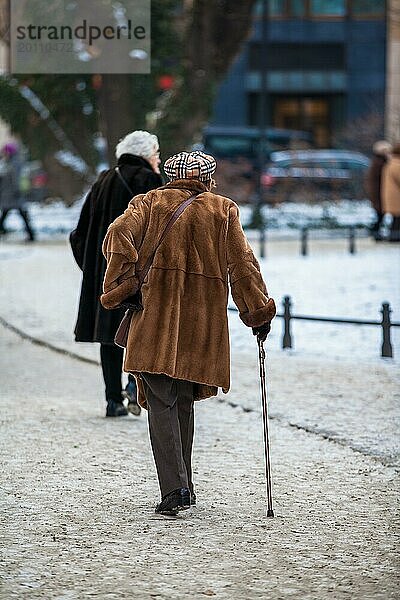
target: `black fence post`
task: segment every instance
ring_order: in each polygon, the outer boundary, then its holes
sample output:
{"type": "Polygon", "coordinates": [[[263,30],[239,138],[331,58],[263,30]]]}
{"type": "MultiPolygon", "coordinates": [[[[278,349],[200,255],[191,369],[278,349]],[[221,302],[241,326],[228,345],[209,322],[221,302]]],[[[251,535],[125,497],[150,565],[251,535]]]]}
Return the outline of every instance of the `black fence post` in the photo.
{"type": "Polygon", "coordinates": [[[260,226],[259,233],[260,255],[260,258],[265,258],[265,245],[266,239],[265,228],[263,224],[260,226]]]}
{"type": "Polygon", "coordinates": [[[301,255],[303,256],[307,256],[308,252],[308,229],[307,227],[303,227],[301,231],[301,255]]]}
{"type": "Polygon", "coordinates": [[[351,226],[349,232],[349,250],[350,254],[355,254],[356,250],[355,243],[355,227],[353,226],[351,226]]]}
{"type": "Polygon", "coordinates": [[[284,333],[282,343],[282,349],[288,348],[292,348],[292,338],[290,329],[291,325],[291,301],[290,296],[285,296],[283,301],[284,313],[284,333]]]}
{"type": "Polygon", "coordinates": [[[393,350],[391,342],[391,322],[390,315],[391,311],[389,303],[385,302],[382,305],[381,313],[382,315],[382,341],[381,356],[393,358],[393,350]]]}

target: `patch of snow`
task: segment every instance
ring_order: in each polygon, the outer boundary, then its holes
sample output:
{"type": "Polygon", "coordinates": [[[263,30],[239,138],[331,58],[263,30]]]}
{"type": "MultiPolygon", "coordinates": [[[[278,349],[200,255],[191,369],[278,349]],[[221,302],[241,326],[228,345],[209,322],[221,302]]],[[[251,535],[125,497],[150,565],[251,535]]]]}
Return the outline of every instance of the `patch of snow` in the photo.
{"type": "MultiPolygon", "coordinates": [[[[296,242],[271,242],[268,248],[268,258],[259,261],[270,295],[275,298],[280,314],[283,296],[290,295],[293,303],[293,313],[302,315],[380,320],[381,302],[389,301],[392,311],[392,320],[400,321],[400,290],[399,249],[397,245],[383,244],[375,245],[371,240],[360,240],[357,254],[349,255],[342,240],[312,242],[309,257],[299,256],[296,242]]],[[[73,343],[73,332],[79,294],[81,275],[66,244],[32,244],[28,247],[4,242],[0,244],[0,315],[30,334],[92,357],[98,350],[93,346],[73,343]]],[[[382,327],[310,322],[294,320],[292,324],[293,346],[291,353],[364,361],[380,361],[382,327]]],[[[255,352],[256,348],[252,333],[240,320],[237,314],[230,311],[229,316],[233,352],[255,352]]],[[[281,354],[283,318],[275,318],[267,345],[268,351],[281,354]]],[[[395,359],[400,360],[400,328],[392,328],[392,341],[395,359]]]]}
{"type": "MultiPolygon", "coordinates": [[[[268,258],[260,260],[260,266],[270,294],[277,301],[278,314],[283,312],[283,297],[289,295],[292,301],[292,314],[380,321],[382,302],[390,302],[392,321],[400,322],[400,272],[399,266],[400,253],[397,245],[375,245],[369,240],[362,240],[362,244],[355,255],[348,254],[344,244],[342,250],[338,249],[339,241],[333,242],[335,249],[323,242],[314,243],[309,256],[304,257],[297,255],[297,245],[287,244],[287,250],[277,250],[274,243],[270,244],[268,258]]],[[[300,354],[309,353],[317,355],[361,360],[379,358],[382,344],[382,327],[372,326],[311,322],[292,320],[293,352],[300,354]]],[[[233,346],[241,351],[254,348],[254,341],[235,313],[230,312],[230,323],[233,346]]],[[[283,318],[276,318],[273,323],[272,331],[268,339],[268,346],[273,349],[282,348],[283,318]]],[[[391,333],[394,356],[400,359],[400,328],[392,327],[391,333]]],[[[230,306],[234,305],[230,298],[230,306]]]]}
{"type": "MultiPolygon", "coordinates": [[[[345,199],[339,202],[326,202],[318,204],[293,203],[287,202],[274,206],[263,206],[262,213],[266,223],[267,229],[298,229],[304,227],[316,228],[321,227],[338,228],[351,226],[358,227],[368,227],[375,221],[375,212],[368,200],[362,201],[353,201],[345,199]]],[[[253,208],[247,204],[240,209],[242,223],[245,225],[250,222],[253,208]]]]}
{"type": "MultiPolygon", "coordinates": [[[[369,227],[374,220],[375,214],[369,201],[354,201],[345,200],[335,203],[311,204],[283,203],[277,207],[263,206],[263,213],[267,226],[267,230],[273,234],[278,233],[287,235],[296,234],[301,227],[338,229],[351,226],[358,227],[369,227]]],[[[39,238],[44,240],[50,237],[62,238],[76,227],[85,195],[71,207],[66,206],[60,201],[45,205],[33,203],[27,205],[33,227],[39,238]]],[[[22,233],[24,228],[22,221],[18,213],[13,212],[7,217],[6,226],[10,231],[22,233]]],[[[250,206],[242,206],[240,210],[242,222],[244,226],[250,221],[252,209],[250,206]]]]}
{"type": "MultiPolygon", "coordinates": [[[[63,238],[68,234],[76,227],[84,200],[84,196],[72,206],[68,207],[61,201],[56,201],[50,204],[29,203],[27,206],[33,230],[41,241],[51,238],[63,238]]],[[[24,224],[18,212],[12,210],[7,217],[5,224],[6,230],[18,235],[11,235],[12,239],[19,239],[24,229],[24,224]]]]}

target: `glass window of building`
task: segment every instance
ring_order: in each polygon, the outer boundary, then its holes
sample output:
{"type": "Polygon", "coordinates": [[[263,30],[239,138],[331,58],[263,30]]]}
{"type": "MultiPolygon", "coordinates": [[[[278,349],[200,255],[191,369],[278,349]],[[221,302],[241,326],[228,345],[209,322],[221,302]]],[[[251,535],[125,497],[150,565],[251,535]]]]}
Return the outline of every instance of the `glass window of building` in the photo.
{"type": "MultiPolygon", "coordinates": [[[[302,17],[306,15],[306,4],[307,0],[270,0],[267,2],[269,15],[273,17],[302,17]]],[[[259,2],[259,14],[262,14],[262,2],[259,2]]]]}
{"type": "Polygon", "coordinates": [[[293,17],[301,17],[305,16],[306,13],[305,0],[291,0],[291,13],[293,17]]]}
{"type": "Polygon", "coordinates": [[[273,18],[310,18],[314,17],[325,18],[341,18],[345,17],[348,11],[356,18],[369,18],[384,17],[386,2],[385,0],[258,0],[254,7],[254,14],[258,17],[262,16],[264,8],[264,3],[269,16],[273,18]]]}
{"type": "MultiPolygon", "coordinates": [[[[281,16],[285,16],[286,12],[286,0],[269,0],[268,5],[269,15],[274,17],[281,16]]],[[[261,8],[261,15],[262,13],[262,2],[260,2],[261,8]]]]}
{"type": "Polygon", "coordinates": [[[253,16],[257,17],[262,15],[263,8],[261,0],[257,0],[253,8],[253,16]]]}
{"type": "Polygon", "coordinates": [[[313,16],[323,16],[342,17],[346,15],[346,0],[311,0],[310,5],[310,11],[313,16]]]}
{"type": "Polygon", "coordinates": [[[355,17],[383,16],[385,13],[385,0],[353,0],[351,4],[352,12],[355,17]]]}
{"type": "Polygon", "coordinates": [[[330,100],[318,96],[312,97],[303,96],[293,97],[277,96],[272,96],[272,118],[273,126],[278,128],[299,130],[311,132],[316,146],[319,147],[325,147],[329,145],[330,141],[330,110],[331,112],[330,100]]]}

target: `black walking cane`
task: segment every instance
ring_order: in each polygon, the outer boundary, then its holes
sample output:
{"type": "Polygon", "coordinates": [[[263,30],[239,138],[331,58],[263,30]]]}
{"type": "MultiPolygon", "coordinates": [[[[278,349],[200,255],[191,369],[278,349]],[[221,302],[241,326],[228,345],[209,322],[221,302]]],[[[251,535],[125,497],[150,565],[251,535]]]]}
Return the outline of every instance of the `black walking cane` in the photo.
{"type": "Polygon", "coordinates": [[[266,356],[262,341],[261,341],[257,335],[257,339],[259,350],[259,363],[260,369],[261,391],[263,410],[264,441],[265,451],[266,484],[267,498],[267,517],[274,517],[274,514],[272,506],[272,494],[271,477],[270,454],[269,440],[268,417],[267,394],[265,368],[265,356],[266,356]]]}

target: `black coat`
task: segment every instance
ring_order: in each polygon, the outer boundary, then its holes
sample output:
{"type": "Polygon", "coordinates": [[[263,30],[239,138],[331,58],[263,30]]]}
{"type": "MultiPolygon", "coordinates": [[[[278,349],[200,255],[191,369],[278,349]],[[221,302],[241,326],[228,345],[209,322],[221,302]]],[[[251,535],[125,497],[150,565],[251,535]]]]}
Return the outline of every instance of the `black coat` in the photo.
{"type": "Polygon", "coordinates": [[[82,209],[77,228],[71,233],[70,240],[74,256],[83,273],[82,283],[78,314],[75,330],[75,340],[81,342],[88,342],[113,343],[115,334],[124,313],[124,309],[106,310],[101,306],[99,299],[102,292],[102,287],[106,266],[106,262],[102,253],[102,244],[109,225],[124,212],[131,198],[136,195],[156,188],[162,185],[161,177],[154,172],[148,162],[144,158],[124,153],[117,162],[121,173],[132,191],[131,195],[113,169],[102,172],[88,194],[82,209]]]}

